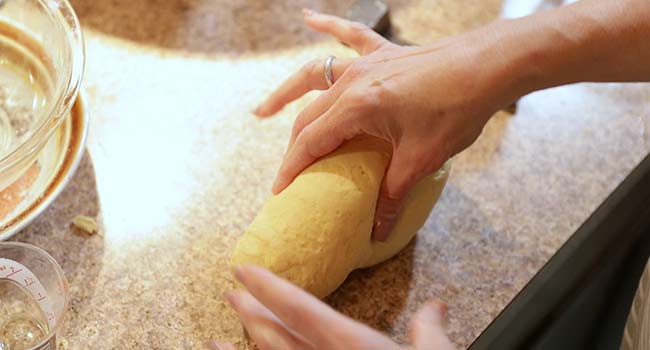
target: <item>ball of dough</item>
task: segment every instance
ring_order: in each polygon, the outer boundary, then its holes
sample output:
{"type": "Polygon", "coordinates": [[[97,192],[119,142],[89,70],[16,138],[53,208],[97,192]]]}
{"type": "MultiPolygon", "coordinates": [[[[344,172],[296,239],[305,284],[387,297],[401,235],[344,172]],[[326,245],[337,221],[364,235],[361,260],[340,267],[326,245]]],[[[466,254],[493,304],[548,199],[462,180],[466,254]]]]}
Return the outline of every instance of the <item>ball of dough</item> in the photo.
{"type": "Polygon", "coordinates": [[[370,266],[389,259],[405,247],[424,223],[441,193],[447,178],[450,166],[449,162],[439,171],[422,179],[411,191],[388,240],[384,242],[373,241],[371,237],[376,203],[383,177],[390,160],[390,153],[384,144],[376,139],[367,138],[349,141],[334,152],[316,162],[302,172],[284,191],[268,200],[239,241],[232,256],[232,263],[236,265],[247,263],[262,266],[322,299],[339,287],[352,270],[370,266]]]}

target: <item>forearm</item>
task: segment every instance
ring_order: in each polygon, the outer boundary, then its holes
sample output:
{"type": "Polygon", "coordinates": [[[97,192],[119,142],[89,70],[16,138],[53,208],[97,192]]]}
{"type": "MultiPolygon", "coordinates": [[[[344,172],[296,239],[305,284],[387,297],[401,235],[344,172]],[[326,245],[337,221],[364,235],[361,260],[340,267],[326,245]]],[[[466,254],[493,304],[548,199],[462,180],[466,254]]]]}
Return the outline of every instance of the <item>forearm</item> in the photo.
{"type": "Polygon", "coordinates": [[[499,79],[515,98],[530,92],[550,87],[577,82],[617,82],[650,81],[650,0],[585,0],[575,4],[520,19],[501,21],[488,28],[500,57],[500,67],[496,68],[499,79]]]}

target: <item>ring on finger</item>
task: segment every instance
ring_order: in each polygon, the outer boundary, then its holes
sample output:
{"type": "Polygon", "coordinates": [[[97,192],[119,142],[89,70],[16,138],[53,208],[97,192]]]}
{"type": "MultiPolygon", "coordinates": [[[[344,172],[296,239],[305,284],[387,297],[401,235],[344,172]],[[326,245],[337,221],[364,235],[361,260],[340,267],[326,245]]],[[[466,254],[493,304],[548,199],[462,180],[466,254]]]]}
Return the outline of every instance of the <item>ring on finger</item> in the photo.
{"type": "Polygon", "coordinates": [[[332,55],[330,55],[325,59],[324,68],[324,74],[328,87],[332,86],[334,82],[332,70],[332,64],[334,60],[336,57],[332,55]]]}

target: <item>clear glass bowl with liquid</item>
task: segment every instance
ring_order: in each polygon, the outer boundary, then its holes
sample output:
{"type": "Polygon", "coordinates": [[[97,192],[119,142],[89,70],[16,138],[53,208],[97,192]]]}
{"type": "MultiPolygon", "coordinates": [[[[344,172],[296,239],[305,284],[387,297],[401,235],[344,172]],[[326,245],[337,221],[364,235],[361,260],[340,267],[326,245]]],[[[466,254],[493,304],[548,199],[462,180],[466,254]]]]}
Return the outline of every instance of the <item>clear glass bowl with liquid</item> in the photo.
{"type": "Polygon", "coordinates": [[[78,93],[83,73],[84,61],[84,51],[82,34],[78,20],[70,4],[65,0],[0,0],[0,192],[18,180],[33,166],[61,122],[69,113],[78,93]]]}

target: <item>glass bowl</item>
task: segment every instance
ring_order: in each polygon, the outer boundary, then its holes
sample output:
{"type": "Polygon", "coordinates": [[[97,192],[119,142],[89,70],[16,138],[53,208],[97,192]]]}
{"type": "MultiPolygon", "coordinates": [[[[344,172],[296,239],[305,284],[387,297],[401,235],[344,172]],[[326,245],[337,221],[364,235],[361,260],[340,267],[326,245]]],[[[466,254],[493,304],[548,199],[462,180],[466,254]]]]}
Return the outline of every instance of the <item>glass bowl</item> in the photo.
{"type": "MultiPolygon", "coordinates": [[[[0,192],[21,179],[29,169],[33,169],[39,158],[40,167],[47,166],[47,155],[43,155],[43,149],[66,116],[68,116],[78,94],[84,67],[84,50],[82,34],[78,20],[70,4],[65,0],[0,0],[0,192]]],[[[0,203],[10,199],[0,198],[0,203]]]]}

